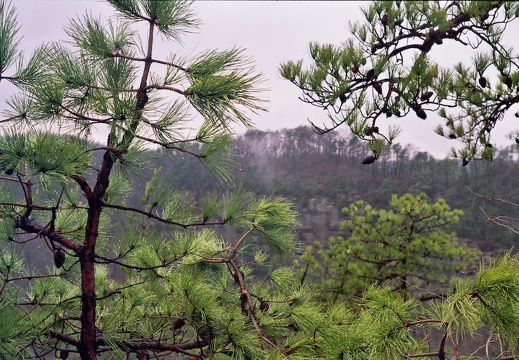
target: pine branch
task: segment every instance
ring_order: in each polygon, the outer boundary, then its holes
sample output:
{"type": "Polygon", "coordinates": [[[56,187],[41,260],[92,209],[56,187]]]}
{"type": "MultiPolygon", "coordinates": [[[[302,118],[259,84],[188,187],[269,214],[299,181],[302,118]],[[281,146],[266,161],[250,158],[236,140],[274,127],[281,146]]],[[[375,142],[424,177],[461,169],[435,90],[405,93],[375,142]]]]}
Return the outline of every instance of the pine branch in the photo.
{"type": "Polygon", "coordinates": [[[46,237],[52,241],[56,242],[60,244],[66,248],[78,253],[81,251],[81,246],[75,242],[55,231],[52,231],[47,228],[37,224],[30,220],[22,217],[17,217],[13,219],[16,228],[23,230],[28,233],[46,237]]]}
{"type": "Polygon", "coordinates": [[[160,222],[168,224],[173,225],[179,226],[186,229],[192,227],[200,226],[204,225],[208,226],[209,225],[222,225],[226,223],[225,220],[210,222],[183,223],[178,222],[171,220],[166,219],[154,214],[149,211],[145,211],[140,209],[114,204],[107,203],[103,202],[102,206],[136,213],[147,216],[147,217],[152,218],[160,222]]]}
{"type": "Polygon", "coordinates": [[[188,69],[172,62],[160,60],[161,59],[151,58],[152,59],[134,57],[126,55],[115,53],[106,56],[114,58],[120,58],[133,61],[142,62],[146,62],[147,60],[157,64],[163,65],[170,66],[176,69],[186,72],[188,71],[188,69]]]}
{"type": "Polygon", "coordinates": [[[279,351],[279,349],[274,342],[264,336],[258,320],[254,312],[255,310],[252,300],[251,296],[246,286],[243,274],[240,269],[234,257],[226,261],[230,266],[232,270],[235,275],[235,279],[238,284],[240,288],[240,294],[241,304],[242,310],[245,315],[249,317],[256,331],[259,338],[273,348],[279,351]]]}
{"type": "Polygon", "coordinates": [[[184,95],[185,93],[184,91],[174,87],[164,85],[160,85],[152,84],[153,85],[148,85],[146,88],[146,90],[154,89],[161,90],[166,90],[174,92],[179,94],[184,95]]]}
{"type": "Polygon", "coordinates": [[[171,142],[164,142],[140,135],[136,135],[136,138],[142,140],[146,141],[150,143],[158,145],[165,149],[174,150],[194,156],[198,158],[203,158],[203,155],[186,149],[185,147],[178,146],[175,144],[184,143],[188,143],[199,140],[196,138],[183,140],[171,142]]]}
{"type": "MultiPolygon", "coordinates": [[[[148,341],[123,341],[117,342],[119,347],[123,350],[128,350],[132,352],[145,349],[155,351],[170,351],[178,353],[182,353],[187,350],[200,349],[209,346],[210,342],[204,339],[203,340],[199,340],[189,343],[167,344],[167,343],[148,341]]],[[[114,344],[112,342],[108,342],[102,337],[96,337],[96,346],[111,346],[114,344]]]]}
{"type": "Polygon", "coordinates": [[[110,264],[116,264],[125,268],[142,271],[147,270],[154,270],[167,267],[178,261],[184,257],[185,256],[177,257],[179,258],[176,257],[167,261],[162,264],[153,266],[138,266],[127,264],[117,260],[118,259],[113,259],[109,258],[96,254],[96,258],[99,259],[103,260],[103,262],[99,262],[97,263],[110,264]]]}
{"type": "Polygon", "coordinates": [[[51,330],[50,330],[48,331],[47,331],[46,335],[50,337],[71,345],[79,349],[80,343],[81,342],[77,340],[71,336],[64,334],[51,330]]]}
{"type": "Polygon", "coordinates": [[[84,194],[87,200],[93,199],[93,195],[94,197],[92,190],[87,182],[83,177],[76,175],[72,175],[71,178],[77,182],[84,194]]]}

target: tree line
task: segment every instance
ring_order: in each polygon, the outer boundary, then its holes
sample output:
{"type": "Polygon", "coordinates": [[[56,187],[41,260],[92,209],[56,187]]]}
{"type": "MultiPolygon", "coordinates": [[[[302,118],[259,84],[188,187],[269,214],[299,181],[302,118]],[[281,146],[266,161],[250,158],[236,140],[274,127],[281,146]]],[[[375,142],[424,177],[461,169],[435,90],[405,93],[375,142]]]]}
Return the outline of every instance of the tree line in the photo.
{"type": "MultiPolygon", "coordinates": [[[[377,208],[384,208],[393,194],[402,195],[409,193],[415,195],[424,193],[432,200],[442,198],[454,208],[463,210],[464,214],[452,227],[459,236],[485,252],[496,252],[507,250],[515,244],[515,233],[488,221],[486,215],[495,216],[507,214],[511,217],[517,216],[517,209],[502,202],[489,200],[489,198],[512,199],[516,198],[515,177],[519,165],[517,147],[513,145],[497,149],[493,161],[473,161],[470,166],[463,166],[460,160],[448,158],[438,159],[424,151],[419,151],[410,144],[393,144],[377,162],[370,166],[363,166],[361,162],[369,151],[368,145],[345,133],[337,132],[319,135],[309,126],[301,126],[296,128],[273,131],[261,131],[253,130],[237,136],[233,146],[235,165],[232,183],[218,183],[210,172],[201,172],[201,164],[195,159],[186,159],[180,165],[169,161],[158,151],[151,167],[160,168],[164,175],[173,180],[190,193],[199,193],[237,186],[241,186],[259,195],[278,195],[295,201],[296,209],[303,209],[312,198],[326,198],[338,211],[359,200],[365,201],[377,208]],[[198,174],[194,180],[192,174],[198,174]]],[[[334,234],[329,228],[330,236],[334,234]]]]}

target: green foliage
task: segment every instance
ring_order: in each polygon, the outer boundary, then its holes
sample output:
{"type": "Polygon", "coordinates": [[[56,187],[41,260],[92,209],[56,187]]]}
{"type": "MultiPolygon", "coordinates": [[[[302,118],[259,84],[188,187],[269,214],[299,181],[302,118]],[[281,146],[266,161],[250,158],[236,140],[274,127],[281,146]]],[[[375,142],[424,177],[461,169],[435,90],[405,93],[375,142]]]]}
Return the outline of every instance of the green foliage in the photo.
{"type": "Polygon", "coordinates": [[[516,94],[518,68],[517,53],[503,43],[508,25],[517,20],[519,5],[514,1],[492,2],[471,1],[449,2],[424,1],[419,3],[396,1],[373,1],[363,10],[364,20],[350,24],[351,36],[340,46],[313,43],[309,44],[310,64],[305,68],[302,60],[283,63],[280,67],[280,74],[302,91],[302,101],[327,110],[331,120],[330,125],[322,127],[314,126],[319,133],[326,133],[344,124],[356,136],[369,142],[375,156],[379,157],[383,149],[376,143],[381,141],[391,145],[398,134],[383,118],[407,116],[425,120],[428,112],[439,111],[445,121],[435,132],[449,139],[456,139],[466,145],[463,149],[452,152],[452,156],[464,159],[492,159],[494,154],[490,138],[492,130],[510,108],[518,103],[516,94]],[[471,64],[457,64],[451,67],[441,65],[441,60],[434,57],[436,49],[447,43],[453,43],[461,47],[471,46],[474,55],[471,64]]]}
{"type": "MultiPolygon", "coordinates": [[[[4,137],[0,140],[0,181],[0,317],[0,358],[78,357],[91,360],[100,357],[145,359],[176,356],[219,359],[394,358],[422,355],[426,348],[425,341],[419,342],[411,328],[424,324],[445,331],[464,330],[472,334],[483,324],[503,338],[512,351],[517,332],[512,311],[518,307],[515,284],[517,261],[511,254],[481,270],[476,281],[463,284],[434,309],[439,316],[425,320],[417,301],[388,287],[369,287],[355,308],[348,309],[344,303],[319,302],[321,284],[301,281],[290,264],[296,248],[294,237],[297,216],[292,203],[279,196],[256,196],[237,184],[200,196],[206,188],[188,192],[173,180],[179,175],[154,167],[148,148],[155,145],[169,160],[168,169],[185,170],[182,165],[190,156],[230,184],[235,159],[231,154],[233,124],[251,125],[246,113],[263,109],[257,96],[260,77],[239,49],[205,52],[191,59],[171,55],[165,60],[154,58],[159,38],[176,41],[197,26],[189,1],[110,0],[118,18],[106,23],[90,14],[72,21],[66,32],[75,48],[69,49],[55,43],[39,48],[24,67],[21,59],[12,76],[0,75],[23,90],[8,101],[8,117],[2,120],[4,137]],[[100,124],[108,130],[105,144],[94,144],[91,140],[100,124]],[[186,113],[195,111],[205,119],[198,129],[186,113]],[[146,24],[147,36],[142,37],[133,25],[137,22],[146,24]],[[461,315],[459,325],[453,319],[454,309],[461,315]],[[142,199],[139,203],[129,196],[132,192],[142,199]]],[[[459,264],[445,262],[465,255],[463,248],[452,247],[453,236],[430,229],[448,224],[460,215],[441,201],[429,206],[423,196],[393,198],[394,211],[376,211],[361,202],[347,211],[355,217],[344,222],[363,241],[365,233],[377,240],[373,229],[405,243],[404,256],[412,252],[441,257],[440,266],[431,261],[427,270],[448,270],[459,264]],[[391,224],[394,231],[385,228],[378,220],[391,224]],[[406,238],[399,230],[410,232],[406,238]]],[[[0,25],[6,40],[0,46],[0,61],[10,66],[16,57],[16,20],[4,1],[0,1],[0,25]]],[[[329,68],[347,61],[334,55],[336,48],[314,46],[311,54],[320,65],[304,79],[317,91],[329,68]]],[[[368,135],[368,122],[354,124],[358,111],[352,111],[349,121],[368,135]]],[[[303,128],[290,134],[302,143],[311,138],[303,128]]],[[[377,76],[390,67],[378,60],[370,77],[377,76]]],[[[191,186],[201,183],[200,170],[189,173],[191,186]]],[[[283,150],[291,156],[305,152],[292,144],[283,150]]],[[[370,145],[378,155],[384,146],[379,138],[370,145]]],[[[361,49],[350,55],[364,67],[361,49]]],[[[337,155],[343,141],[324,151],[337,155]]],[[[341,100],[341,93],[331,91],[323,94],[341,100]]],[[[422,71],[427,62],[417,63],[415,74],[422,71]]],[[[358,263],[354,271],[363,272],[363,265],[358,263]]],[[[363,103],[364,94],[353,99],[363,103]]]]}
{"type": "MultiPolygon", "coordinates": [[[[438,285],[444,286],[448,275],[471,267],[481,253],[470,250],[466,245],[458,244],[455,234],[442,230],[451,224],[457,222],[462,212],[458,210],[451,210],[442,198],[432,204],[428,204],[426,195],[422,194],[415,196],[408,194],[401,197],[393,195],[390,202],[390,210],[374,209],[368,204],[359,201],[342,210],[347,219],[342,222],[341,228],[347,231],[348,235],[330,239],[329,246],[317,251],[324,266],[320,271],[319,266],[313,265],[311,276],[321,280],[322,295],[324,299],[335,300],[344,296],[351,301],[351,297],[360,294],[366,286],[372,283],[389,286],[392,290],[400,292],[404,297],[427,297],[434,291],[445,291],[438,285]]],[[[314,265],[312,258],[313,249],[310,247],[302,260],[314,265]]]]}
{"type": "Polygon", "coordinates": [[[19,29],[15,8],[9,7],[7,3],[3,2],[0,5],[0,19],[1,23],[0,32],[0,75],[4,73],[6,69],[10,67],[16,59],[18,54],[19,40],[17,36],[19,29]]]}
{"type": "MultiPolygon", "coordinates": [[[[158,45],[157,35],[175,41],[198,25],[189,2],[109,1],[120,14],[108,22],[89,14],[71,21],[66,32],[74,48],[61,47],[57,42],[39,48],[24,67],[20,65],[10,78],[3,74],[16,58],[16,17],[4,1],[0,3],[4,41],[2,77],[19,86],[24,91],[8,100],[9,118],[3,120],[4,136],[0,141],[0,171],[4,172],[1,200],[0,312],[13,326],[0,328],[0,358],[42,357],[53,352],[62,359],[72,353],[89,360],[106,353],[115,358],[169,356],[172,352],[202,358],[264,358],[298,351],[304,355],[303,344],[310,344],[313,333],[321,320],[321,306],[313,302],[310,286],[298,283],[291,268],[272,270],[267,266],[270,253],[283,262],[294,250],[295,213],[291,203],[280,197],[256,197],[238,186],[226,193],[219,190],[199,199],[186,191],[171,177],[156,169],[143,187],[134,187],[132,181],[143,181],[155,161],[148,147],[157,145],[165,156],[176,155],[171,163],[180,169],[185,156],[197,159],[223,182],[233,183],[232,124],[251,125],[247,112],[263,110],[257,86],[261,78],[240,48],[223,51],[209,50],[191,59],[171,56],[166,60],[156,59],[153,50],[158,45]],[[99,124],[109,130],[105,144],[91,142],[99,124]],[[147,23],[149,32],[142,38],[133,22],[147,23]],[[188,113],[194,111],[204,118],[197,128],[188,113]],[[40,263],[28,266],[23,261],[36,253],[40,263]],[[236,229],[221,233],[214,229],[226,225],[236,229]],[[19,250],[25,242],[33,249],[25,254],[19,250]],[[143,199],[134,206],[132,192],[143,199]]],[[[198,180],[200,171],[190,174],[194,182],[198,180]]]]}
{"type": "Polygon", "coordinates": [[[178,1],[166,2],[162,4],[152,0],[139,1],[133,0],[106,0],[127,19],[133,21],[140,21],[144,20],[156,23],[161,34],[165,36],[169,39],[180,41],[182,35],[190,32],[199,25],[199,20],[196,19],[194,13],[191,8],[191,3],[187,1],[178,1]]]}
{"type": "Polygon", "coordinates": [[[293,229],[297,223],[295,219],[297,213],[292,210],[292,204],[286,202],[281,198],[270,198],[272,199],[263,198],[252,204],[248,211],[248,216],[250,216],[253,227],[259,231],[273,253],[279,256],[285,256],[294,246],[292,239],[294,234],[293,229]]]}
{"type": "Polygon", "coordinates": [[[235,107],[229,107],[229,100],[234,100],[245,107],[260,110],[261,107],[254,106],[255,98],[247,93],[251,86],[259,80],[259,76],[249,77],[244,77],[239,73],[231,73],[226,75],[215,75],[209,74],[199,79],[195,79],[190,86],[185,91],[185,95],[193,107],[204,116],[207,122],[214,126],[218,126],[227,127],[226,122],[220,122],[222,119],[243,124],[250,127],[251,125],[243,111],[235,107]]]}
{"type": "MultiPolygon", "coordinates": [[[[412,299],[407,300],[389,288],[370,286],[366,289],[356,306],[349,311],[345,311],[340,303],[331,306],[326,316],[333,317],[333,325],[318,330],[316,335],[319,344],[328,358],[369,359],[398,359],[410,354],[414,357],[427,356],[445,357],[449,352],[446,341],[456,349],[456,356],[465,357],[461,344],[481,331],[491,329],[513,352],[517,348],[515,334],[517,323],[511,321],[508,325],[497,330],[496,324],[505,319],[513,320],[513,316],[499,307],[498,303],[504,301],[505,306],[517,306],[517,300],[512,300],[508,294],[501,293],[498,297],[485,301],[478,288],[478,282],[463,280],[451,295],[425,303],[412,299]],[[431,341],[431,335],[438,333],[443,340],[433,345],[431,341]]],[[[478,277],[495,276],[495,281],[505,285],[509,274],[518,270],[517,259],[506,254],[501,260],[494,262],[487,268],[480,270],[478,277]],[[507,271],[501,272],[501,267],[506,267],[507,271]]],[[[493,352],[492,336],[487,341],[486,355],[493,352]]],[[[501,350],[496,353],[497,358],[508,355],[501,350]]],[[[477,351],[465,356],[478,358],[477,351]]],[[[508,289],[514,294],[517,290],[514,285],[508,289]]]]}
{"type": "Polygon", "coordinates": [[[23,174],[28,177],[37,175],[42,183],[47,183],[54,179],[64,181],[68,178],[73,177],[83,177],[86,173],[86,166],[91,162],[91,157],[87,151],[87,144],[79,139],[67,136],[62,136],[46,133],[33,133],[29,135],[19,134],[13,132],[5,135],[0,142],[0,162],[3,166],[0,170],[11,173],[15,171],[19,174],[23,174]]]}
{"type": "Polygon", "coordinates": [[[209,140],[205,140],[205,145],[200,154],[200,159],[207,168],[221,179],[225,181],[231,181],[231,175],[228,170],[237,164],[232,159],[232,154],[230,150],[233,140],[230,135],[222,135],[220,136],[216,136],[209,140]]]}
{"type": "Polygon", "coordinates": [[[490,325],[492,331],[499,333],[508,334],[501,339],[508,347],[513,348],[516,344],[517,335],[519,332],[517,309],[517,305],[519,298],[519,288],[517,282],[517,278],[519,269],[517,265],[517,260],[508,253],[498,260],[493,260],[487,268],[483,268],[478,274],[476,282],[476,295],[482,306],[483,319],[490,325]]]}

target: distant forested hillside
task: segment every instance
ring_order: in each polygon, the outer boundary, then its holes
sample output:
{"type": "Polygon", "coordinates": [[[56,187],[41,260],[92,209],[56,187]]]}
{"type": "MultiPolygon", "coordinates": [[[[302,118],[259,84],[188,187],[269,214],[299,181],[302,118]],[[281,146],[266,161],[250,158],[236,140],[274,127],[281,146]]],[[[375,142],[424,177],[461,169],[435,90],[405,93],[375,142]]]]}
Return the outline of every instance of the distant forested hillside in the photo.
{"type": "Polygon", "coordinates": [[[362,165],[362,160],[370,153],[365,144],[352,137],[335,132],[319,136],[308,127],[300,127],[273,132],[251,131],[237,137],[235,144],[235,166],[233,170],[234,183],[214,180],[215,175],[207,171],[199,161],[188,156],[174,164],[157,152],[147,161],[150,174],[153,168],[161,168],[161,177],[169,178],[190,193],[196,194],[238,186],[260,195],[281,195],[295,202],[296,208],[301,214],[298,239],[306,242],[326,240],[339,232],[340,210],[355,200],[363,200],[378,208],[385,208],[392,194],[418,193],[425,192],[432,201],[443,197],[451,207],[463,210],[465,214],[454,229],[458,236],[485,251],[497,251],[513,247],[519,238],[514,233],[487,220],[485,213],[489,216],[505,215],[519,217],[519,209],[503,202],[491,201],[473,193],[519,202],[518,174],[519,166],[517,148],[512,147],[500,149],[493,161],[473,161],[467,166],[461,166],[461,161],[450,159],[436,159],[426,152],[416,151],[412,145],[393,144],[387,153],[371,165],[362,165]]]}

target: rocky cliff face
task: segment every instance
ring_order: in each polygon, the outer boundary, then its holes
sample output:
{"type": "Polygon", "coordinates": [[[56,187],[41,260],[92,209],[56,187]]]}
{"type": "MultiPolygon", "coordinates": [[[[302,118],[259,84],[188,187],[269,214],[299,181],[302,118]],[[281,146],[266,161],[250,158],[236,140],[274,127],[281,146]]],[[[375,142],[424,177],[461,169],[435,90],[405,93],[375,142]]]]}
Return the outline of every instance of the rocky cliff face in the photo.
{"type": "Polygon", "coordinates": [[[312,198],[303,204],[296,204],[296,210],[300,212],[298,219],[301,225],[297,228],[296,239],[297,241],[307,245],[311,245],[316,241],[323,243],[327,241],[332,236],[337,236],[341,234],[340,227],[342,219],[340,206],[330,199],[321,197],[319,198],[312,198]]]}

